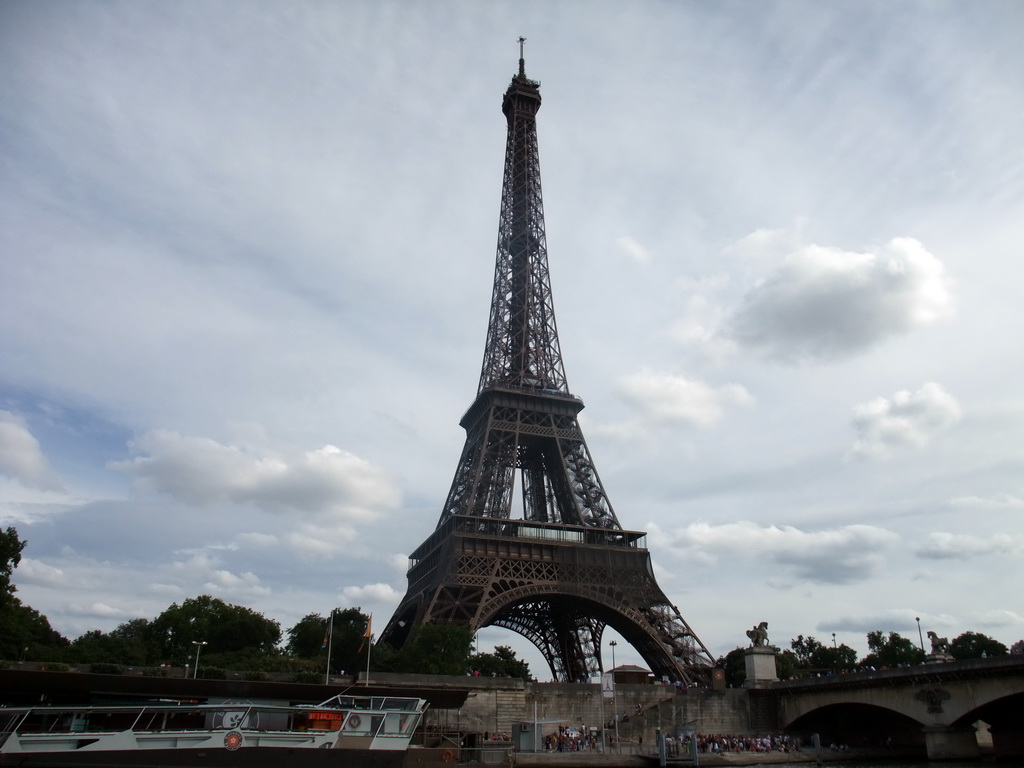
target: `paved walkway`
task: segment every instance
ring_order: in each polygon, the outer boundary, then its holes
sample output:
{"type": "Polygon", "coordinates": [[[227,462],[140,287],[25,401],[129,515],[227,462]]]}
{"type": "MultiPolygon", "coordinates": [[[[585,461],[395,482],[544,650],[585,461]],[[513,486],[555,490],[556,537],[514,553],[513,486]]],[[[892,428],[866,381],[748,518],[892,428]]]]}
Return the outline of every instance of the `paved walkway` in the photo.
{"type": "MultiPolygon", "coordinates": [[[[652,768],[658,765],[655,756],[645,757],[638,755],[609,753],[605,755],[595,752],[568,752],[546,751],[537,753],[516,753],[516,764],[526,766],[563,766],[571,768],[593,765],[602,768],[652,768]]],[[[698,766],[744,766],[789,763],[816,763],[816,757],[813,748],[790,752],[772,752],[740,751],[715,754],[702,752],[698,757],[698,766]]],[[[826,764],[850,760],[891,760],[903,758],[903,754],[890,750],[852,750],[840,753],[822,749],[822,762],[826,764]]],[[[693,764],[688,760],[674,759],[668,764],[674,768],[687,768],[693,764]]]]}

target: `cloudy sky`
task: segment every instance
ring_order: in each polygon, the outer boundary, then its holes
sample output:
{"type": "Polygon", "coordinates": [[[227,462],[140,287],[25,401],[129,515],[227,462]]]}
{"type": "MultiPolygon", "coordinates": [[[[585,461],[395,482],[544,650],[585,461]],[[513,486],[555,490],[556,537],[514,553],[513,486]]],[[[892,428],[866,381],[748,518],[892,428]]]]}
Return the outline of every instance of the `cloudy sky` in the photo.
{"type": "MultiPolygon", "coordinates": [[[[458,421],[475,396],[488,316],[505,137],[500,97],[517,67],[519,34],[526,36],[527,75],[542,82],[543,106],[538,118],[551,274],[569,388],[586,402],[581,425],[622,525],[646,532],[660,584],[715,656],[747,642],[743,631],[765,619],[777,645],[803,633],[866,651],[865,632],[895,630],[917,640],[917,622],[950,638],[971,629],[1012,644],[1024,633],[1024,304],[1020,297],[1024,250],[1024,6],[1016,2],[574,2],[40,2],[4,0],[0,12],[0,518],[29,541],[15,579],[20,596],[68,636],[158,614],[171,603],[205,593],[261,611],[287,628],[307,613],[357,604],[383,625],[405,592],[406,555],[433,531],[465,438],[458,421]]],[[[494,628],[481,633],[481,648],[511,643],[548,676],[525,640],[494,628]]],[[[618,663],[640,659],[620,644],[618,663]]]]}

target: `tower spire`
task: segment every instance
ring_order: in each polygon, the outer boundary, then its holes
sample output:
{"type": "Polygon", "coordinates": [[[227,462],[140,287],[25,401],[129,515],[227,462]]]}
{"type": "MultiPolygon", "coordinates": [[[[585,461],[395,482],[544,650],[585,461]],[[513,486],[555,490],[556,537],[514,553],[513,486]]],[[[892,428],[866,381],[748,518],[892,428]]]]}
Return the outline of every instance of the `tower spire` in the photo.
{"type": "Polygon", "coordinates": [[[521,36],[518,39],[520,51],[519,64],[519,78],[525,78],[524,44],[527,38],[521,36]]]}
{"type": "Polygon", "coordinates": [[[569,394],[559,344],[551,292],[542,196],[536,116],[541,105],[540,84],[527,78],[522,57],[519,74],[512,79],[504,95],[502,109],[507,121],[507,138],[491,311],[478,394],[493,386],[569,394]]]}

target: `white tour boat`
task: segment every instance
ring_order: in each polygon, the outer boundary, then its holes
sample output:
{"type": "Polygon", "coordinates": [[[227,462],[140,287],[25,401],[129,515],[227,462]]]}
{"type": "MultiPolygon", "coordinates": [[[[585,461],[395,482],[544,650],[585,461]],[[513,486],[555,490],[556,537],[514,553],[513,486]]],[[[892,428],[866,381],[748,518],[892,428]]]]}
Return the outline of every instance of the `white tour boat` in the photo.
{"type": "Polygon", "coordinates": [[[172,768],[189,766],[230,767],[343,766],[347,768],[400,768],[428,703],[424,699],[386,696],[352,696],[340,694],[317,705],[284,705],[231,702],[212,704],[165,703],[127,706],[0,707],[0,766],[37,766],[41,768],[128,766],[172,768]]]}

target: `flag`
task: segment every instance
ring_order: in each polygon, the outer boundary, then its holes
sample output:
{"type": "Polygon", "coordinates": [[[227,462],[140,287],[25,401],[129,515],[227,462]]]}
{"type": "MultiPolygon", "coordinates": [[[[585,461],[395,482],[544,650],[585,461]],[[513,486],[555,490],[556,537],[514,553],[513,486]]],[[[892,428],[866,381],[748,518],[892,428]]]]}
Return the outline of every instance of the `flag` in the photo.
{"type": "Polygon", "coordinates": [[[321,650],[327,647],[332,635],[333,627],[333,612],[332,610],[326,632],[322,642],[321,650]]]}
{"type": "Polygon", "coordinates": [[[372,614],[370,614],[366,626],[365,630],[362,636],[363,637],[363,641],[358,649],[357,654],[362,652],[363,649],[366,644],[366,641],[372,638],[372,614]]]}

